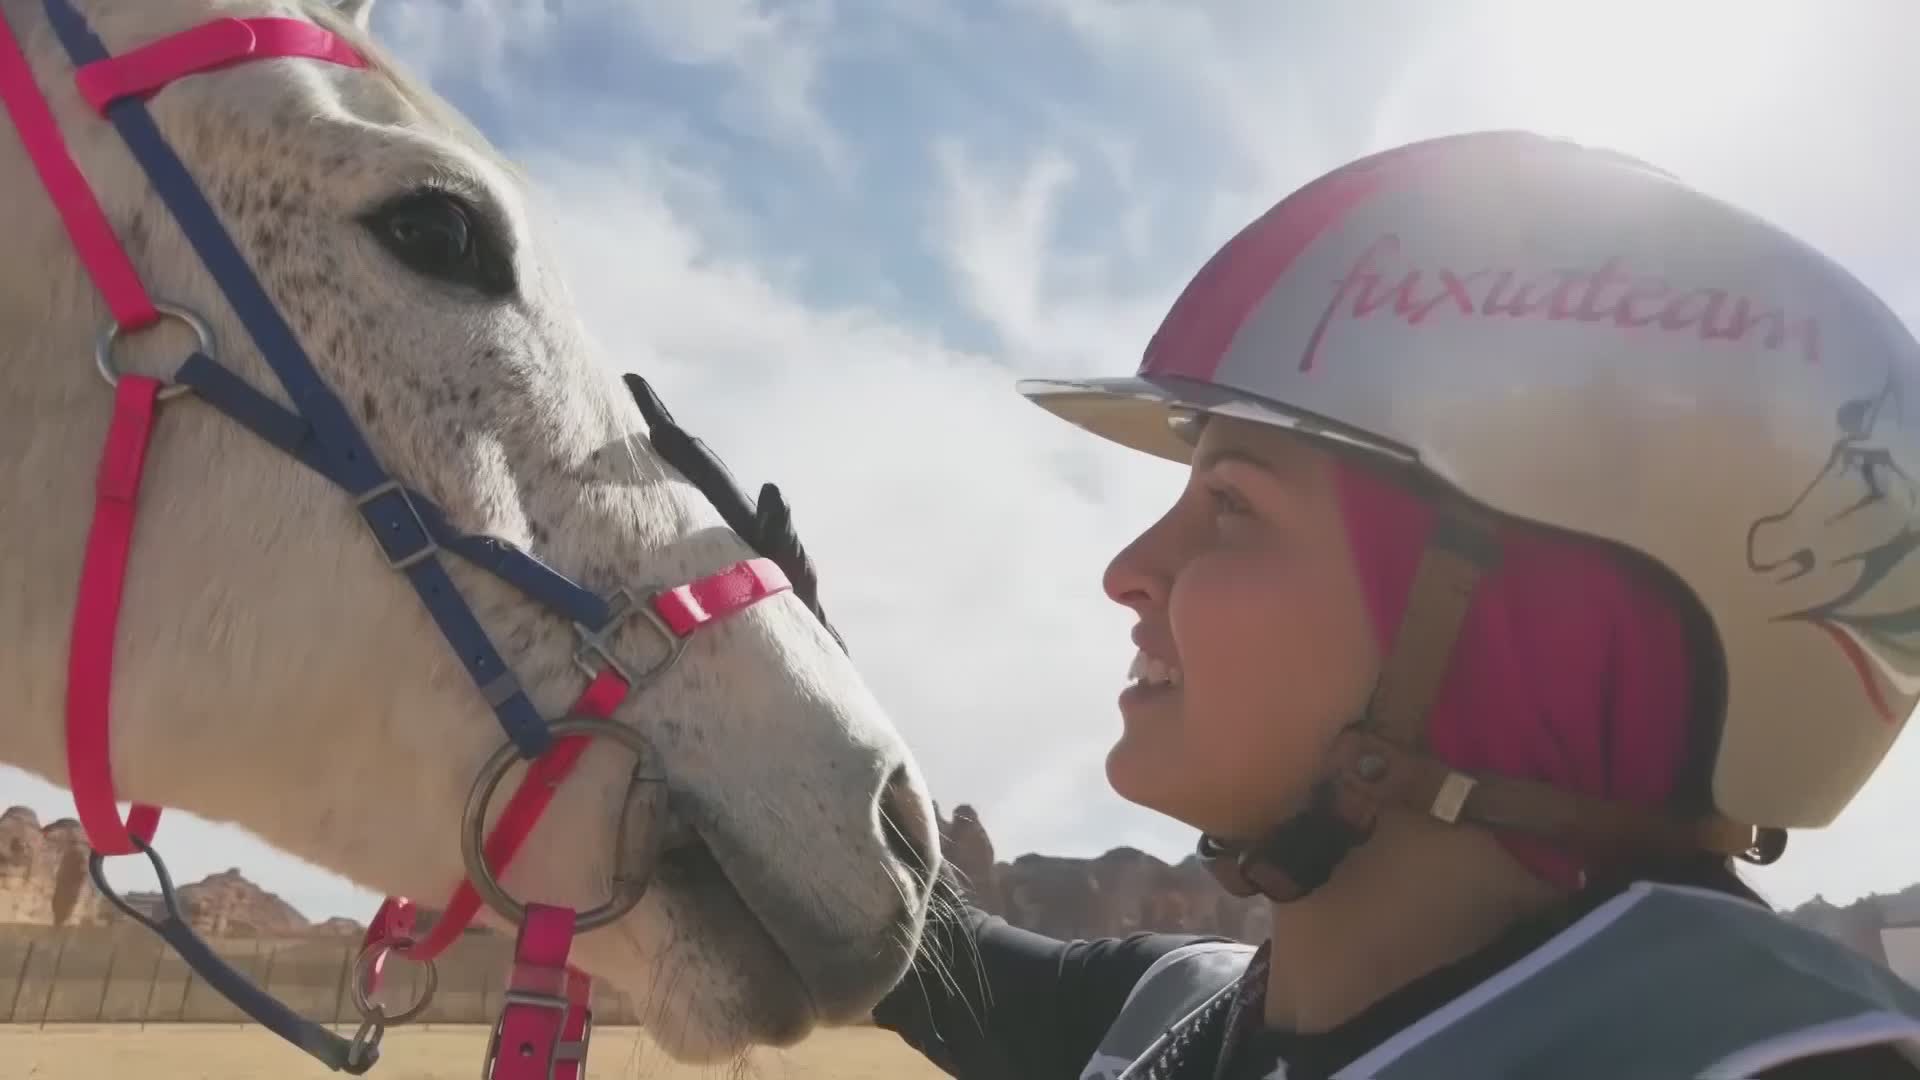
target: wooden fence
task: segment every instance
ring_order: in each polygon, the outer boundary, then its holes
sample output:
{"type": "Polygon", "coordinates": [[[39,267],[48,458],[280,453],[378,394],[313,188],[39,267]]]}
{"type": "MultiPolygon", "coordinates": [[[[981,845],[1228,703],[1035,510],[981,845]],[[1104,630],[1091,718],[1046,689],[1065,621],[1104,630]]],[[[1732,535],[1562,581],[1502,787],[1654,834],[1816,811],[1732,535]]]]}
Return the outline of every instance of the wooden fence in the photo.
{"type": "MultiPolygon", "coordinates": [[[[17,925],[0,928],[0,1023],[42,1025],[66,1023],[246,1023],[249,1019],[204,983],[157,937],[139,925],[70,929],[17,925]]],[[[358,936],[216,938],[210,943],[225,960],[308,1019],[350,1027],[360,1022],[348,992],[348,976],[360,945],[358,936]]],[[[439,980],[434,999],[415,1023],[493,1023],[511,957],[511,941],[499,936],[474,934],[457,941],[437,960],[439,980]]],[[[403,1008],[423,984],[423,970],[405,961],[389,959],[380,999],[403,1008]]],[[[593,1004],[596,1024],[629,1025],[637,1020],[627,999],[597,982],[593,1004]]]]}

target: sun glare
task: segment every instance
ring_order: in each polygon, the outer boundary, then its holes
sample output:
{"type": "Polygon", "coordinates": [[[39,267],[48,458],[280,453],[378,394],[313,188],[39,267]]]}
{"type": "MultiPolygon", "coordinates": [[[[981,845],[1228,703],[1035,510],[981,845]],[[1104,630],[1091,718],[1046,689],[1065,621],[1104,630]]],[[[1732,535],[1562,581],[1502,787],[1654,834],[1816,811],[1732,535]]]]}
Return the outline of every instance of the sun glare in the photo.
{"type": "Polygon", "coordinates": [[[1601,141],[1626,149],[1713,140],[1766,121],[1768,114],[1799,99],[1789,88],[1805,82],[1817,53],[1807,48],[1807,34],[1817,34],[1811,5],[1697,0],[1671,4],[1646,0],[1585,7],[1515,1],[1486,6],[1471,32],[1476,41],[1455,40],[1448,52],[1480,70],[1473,81],[1493,95],[1505,120],[1574,138],[1601,141]]]}

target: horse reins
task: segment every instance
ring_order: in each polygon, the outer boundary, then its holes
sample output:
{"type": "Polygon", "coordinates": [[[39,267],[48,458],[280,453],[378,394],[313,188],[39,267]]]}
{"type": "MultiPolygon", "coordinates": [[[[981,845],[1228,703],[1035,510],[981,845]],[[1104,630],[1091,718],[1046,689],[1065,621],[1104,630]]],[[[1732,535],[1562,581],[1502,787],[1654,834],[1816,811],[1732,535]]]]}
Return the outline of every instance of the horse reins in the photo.
{"type": "Polygon", "coordinates": [[[631,824],[645,828],[665,797],[661,778],[636,765],[622,812],[614,896],[589,911],[513,900],[498,882],[591,739],[609,738],[642,757],[647,747],[637,730],[611,720],[616,710],[675,663],[692,633],[783,591],[795,590],[824,623],[807,563],[776,488],[764,488],[758,509],[747,503],[716,458],[674,424],[642,379],[628,378],[657,450],[694,483],[760,554],[684,585],[635,594],[591,592],[509,542],[457,531],[434,502],[390,477],[337,396],[328,387],[143,103],[146,98],[185,77],[255,60],[293,57],[365,70],[370,65],[349,42],[317,24],[288,18],[218,18],[113,56],[67,0],[43,0],[46,14],[74,69],[74,87],[94,112],[114,126],[294,403],[285,409],[216,361],[211,329],[193,310],[150,296],[72,157],[12,29],[0,16],[0,96],[82,263],[111,311],[94,360],[115,393],[71,632],[66,731],[69,783],[91,851],[87,869],[97,889],[120,910],[159,934],[205,981],[250,1017],[335,1070],[361,1075],[375,1063],[384,1030],[419,1016],[437,985],[433,960],[470,924],[483,900],[518,926],[504,1006],[492,1032],[482,1075],[500,1080],[580,1080],[591,1030],[590,979],[567,962],[574,935],[624,916],[644,894],[660,838],[632,845],[631,824]],[[113,650],[147,451],[161,403],[190,393],[344,489],[391,568],[411,584],[508,737],[474,783],[463,820],[462,851],[467,873],[426,938],[415,940],[411,902],[390,896],[372,919],[349,981],[361,1025],[351,1040],[302,1017],[232,968],[190,928],[153,840],[162,810],[136,802],[123,822],[118,813],[108,754],[113,650]],[[449,576],[442,553],[457,555],[570,620],[579,640],[573,656],[588,682],[565,720],[542,718],[449,576]],[[198,343],[169,381],[118,371],[115,342],[170,319],[184,324],[198,343]],[[103,878],[104,858],[139,852],[150,860],[160,881],[163,912],[152,916],[123,899],[103,878]],[[405,1009],[391,1012],[371,999],[389,954],[427,965],[427,990],[405,1009]],[[630,671],[609,652],[609,636],[628,621],[651,625],[667,645],[666,656],[648,671],[630,671]],[[481,839],[491,792],[519,759],[530,763],[492,830],[481,839]],[[646,856],[627,866],[630,846],[646,856]]]}

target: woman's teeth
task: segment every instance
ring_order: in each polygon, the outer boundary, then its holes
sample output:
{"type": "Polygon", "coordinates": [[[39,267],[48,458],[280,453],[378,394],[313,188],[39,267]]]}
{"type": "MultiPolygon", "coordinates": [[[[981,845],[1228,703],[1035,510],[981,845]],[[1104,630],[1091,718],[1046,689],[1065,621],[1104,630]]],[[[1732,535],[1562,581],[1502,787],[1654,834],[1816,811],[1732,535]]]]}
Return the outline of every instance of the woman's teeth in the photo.
{"type": "Polygon", "coordinates": [[[1181,672],[1177,667],[1141,653],[1137,653],[1128,672],[1130,681],[1137,685],[1150,686],[1170,686],[1177,687],[1181,685],[1181,672]]]}

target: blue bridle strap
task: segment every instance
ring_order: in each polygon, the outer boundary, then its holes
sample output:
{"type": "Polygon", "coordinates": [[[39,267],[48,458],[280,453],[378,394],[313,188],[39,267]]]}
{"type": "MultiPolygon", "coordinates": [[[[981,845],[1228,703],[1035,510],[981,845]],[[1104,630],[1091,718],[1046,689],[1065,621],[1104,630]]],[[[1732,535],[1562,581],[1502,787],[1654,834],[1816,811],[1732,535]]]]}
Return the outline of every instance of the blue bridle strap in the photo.
{"type": "MultiPolygon", "coordinates": [[[[524,758],[536,758],[552,746],[547,724],[513,675],[439,560],[436,534],[416,497],[387,473],[338,398],[324,381],[187,169],[165,140],[140,96],[126,96],[108,105],[105,113],[194,248],[287,393],[312,445],[304,459],[346,491],[391,565],[410,582],[497,719],[524,758]]],[[[65,0],[43,0],[47,15],[75,68],[110,57],[80,13],[65,0]]],[[[579,614],[593,606],[579,604],[580,587],[554,574],[561,584],[539,586],[548,598],[563,597],[579,614]]],[[[514,584],[523,586],[535,564],[509,558],[488,559],[494,566],[509,566],[514,584]]],[[[252,403],[230,416],[252,428],[263,415],[252,403]]],[[[220,399],[235,404],[240,398],[228,394],[220,399]]],[[[213,382],[203,369],[202,382],[213,382]]]]}

